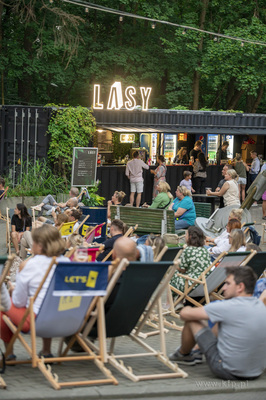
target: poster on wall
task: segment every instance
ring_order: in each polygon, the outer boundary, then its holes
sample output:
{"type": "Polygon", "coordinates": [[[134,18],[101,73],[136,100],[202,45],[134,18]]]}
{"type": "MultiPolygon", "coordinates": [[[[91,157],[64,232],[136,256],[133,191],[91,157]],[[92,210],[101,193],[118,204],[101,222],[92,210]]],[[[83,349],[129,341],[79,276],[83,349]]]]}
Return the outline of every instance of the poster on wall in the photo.
{"type": "Polygon", "coordinates": [[[78,147],[74,147],[73,150],[72,174],[71,179],[71,186],[94,186],[96,181],[97,163],[98,152],[98,148],[78,147]]]}

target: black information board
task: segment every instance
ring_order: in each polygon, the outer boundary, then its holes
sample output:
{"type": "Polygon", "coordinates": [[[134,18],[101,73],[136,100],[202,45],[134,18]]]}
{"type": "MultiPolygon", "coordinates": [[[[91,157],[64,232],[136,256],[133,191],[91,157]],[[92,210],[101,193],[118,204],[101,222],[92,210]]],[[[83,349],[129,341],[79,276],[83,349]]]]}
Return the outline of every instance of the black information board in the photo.
{"type": "Polygon", "coordinates": [[[96,181],[96,173],[98,153],[98,148],[78,147],[74,147],[73,150],[72,176],[71,183],[72,186],[94,186],[96,181]]]}

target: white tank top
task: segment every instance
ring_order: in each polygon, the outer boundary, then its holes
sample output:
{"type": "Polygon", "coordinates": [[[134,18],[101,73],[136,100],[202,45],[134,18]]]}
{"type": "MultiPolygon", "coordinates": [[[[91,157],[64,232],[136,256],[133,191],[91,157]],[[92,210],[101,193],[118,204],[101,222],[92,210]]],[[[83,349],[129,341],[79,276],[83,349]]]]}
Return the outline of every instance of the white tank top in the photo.
{"type": "Polygon", "coordinates": [[[224,201],[224,205],[227,206],[233,205],[235,204],[240,206],[239,194],[239,190],[238,185],[236,181],[232,179],[225,182],[229,184],[229,188],[228,189],[223,196],[224,201]]]}

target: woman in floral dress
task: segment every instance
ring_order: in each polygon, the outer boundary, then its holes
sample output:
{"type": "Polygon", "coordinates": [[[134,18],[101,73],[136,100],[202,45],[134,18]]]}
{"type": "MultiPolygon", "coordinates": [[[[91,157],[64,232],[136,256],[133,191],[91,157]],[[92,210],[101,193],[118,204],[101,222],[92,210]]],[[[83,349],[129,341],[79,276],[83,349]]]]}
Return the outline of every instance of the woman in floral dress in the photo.
{"type": "MultiPolygon", "coordinates": [[[[204,247],[205,241],[205,237],[202,230],[199,228],[194,226],[190,226],[186,233],[186,240],[187,246],[182,253],[180,261],[179,271],[175,273],[175,274],[171,280],[171,285],[183,292],[184,291],[185,279],[177,275],[180,272],[184,274],[188,275],[193,278],[198,278],[205,269],[210,265],[211,261],[210,256],[208,250],[204,247]]],[[[193,281],[188,281],[188,286],[192,285],[193,281]]]]}
{"type": "Polygon", "coordinates": [[[151,173],[154,174],[154,178],[153,195],[153,199],[156,197],[159,192],[158,193],[157,187],[159,182],[162,181],[166,181],[166,171],[167,169],[165,164],[165,160],[164,156],[160,155],[157,160],[158,164],[159,164],[157,168],[154,170],[150,170],[151,173]]]}

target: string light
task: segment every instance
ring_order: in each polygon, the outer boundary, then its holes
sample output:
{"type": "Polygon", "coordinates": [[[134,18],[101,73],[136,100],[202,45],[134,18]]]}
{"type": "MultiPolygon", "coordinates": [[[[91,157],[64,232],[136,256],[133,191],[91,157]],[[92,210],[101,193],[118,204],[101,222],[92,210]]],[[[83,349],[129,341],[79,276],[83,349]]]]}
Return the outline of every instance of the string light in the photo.
{"type": "Polygon", "coordinates": [[[151,25],[151,28],[154,29],[156,28],[156,23],[154,21],[151,25]]]}
{"type": "Polygon", "coordinates": [[[241,45],[241,47],[244,47],[244,42],[242,40],[241,45]]]}
{"type": "Polygon", "coordinates": [[[85,9],[86,14],[87,13],[89,13],[89,8],[87,6],[85,9]]]}
{"type": "Polygon", "coordinates": [[[119,21],[122,22],[123,20],[123,16],[120,15],[119,17],[119,21]]]}
{"type": "Polygon", "coordinates": [[[182,33],[184,36],[186,33],[186,28],[185,28],[182,33]]]}
{"type": "MultiPolygon", "coordinates": [[[[155,22],[153,18],[143,16],[110,8],[96,4],[87,2],[80,0],[62,0],[63,2],[83,7],[87,7],[92,9],[117,15],[124,17],[125,16],[136,19],[147,20],[145,21],[155,22]]],[[[256,41],[250,40],[232,36],[205,30],[198,28],[179,24],[168,21],[162,20],[156,20],[156,23],[164,24],[170,26],[178,27],[183,29],[182,34],[186,30],[190,30],[207,34],[216,37],[218,41],[218,37],[221,38],[253,44],[257,45],[266,46],[266,42],[256,41]]],[[[53,0],[48,1],[53,2],[53,0]]]]}
{"type": "Polygon", "coordinates": [[[213,39],[213,41],[218,41],[218,39],[216,35],[213,39]]]}

